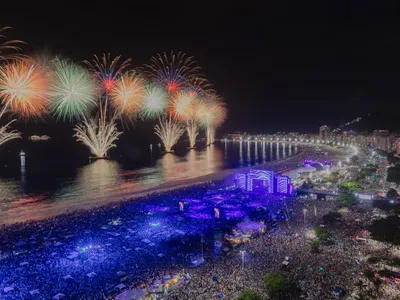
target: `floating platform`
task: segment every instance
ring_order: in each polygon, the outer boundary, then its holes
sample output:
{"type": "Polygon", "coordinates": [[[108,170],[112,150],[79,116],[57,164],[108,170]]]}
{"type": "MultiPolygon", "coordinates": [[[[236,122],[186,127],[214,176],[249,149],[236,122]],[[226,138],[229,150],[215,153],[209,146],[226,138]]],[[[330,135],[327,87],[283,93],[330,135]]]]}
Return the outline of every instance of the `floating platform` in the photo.
{"type": "Polygon", "coordinates": [[[174,150],[170,150],[172,151],[162,151],[161,154],[174,153],[174,150]]]}
{"type": "Polygon", "coordinates": [[[111,157],[109,156],[101,157],[97,157],[89,156],[89,160],[98,160],[107,159],[111,159],[111,157]]]}

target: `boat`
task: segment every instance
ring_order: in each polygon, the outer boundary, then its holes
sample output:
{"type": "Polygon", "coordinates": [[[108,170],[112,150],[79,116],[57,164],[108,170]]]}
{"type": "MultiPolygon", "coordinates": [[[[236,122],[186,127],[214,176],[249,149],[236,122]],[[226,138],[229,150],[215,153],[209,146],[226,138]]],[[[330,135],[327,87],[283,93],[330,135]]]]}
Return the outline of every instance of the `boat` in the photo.
{"type": "Polygon", "coordinates": [[[46,135],[40,135],[42,136],[35,135],[33,135],[29,137],[29,140],[34,141],[46,141],[51,139],[51,137],[46,135]]]}

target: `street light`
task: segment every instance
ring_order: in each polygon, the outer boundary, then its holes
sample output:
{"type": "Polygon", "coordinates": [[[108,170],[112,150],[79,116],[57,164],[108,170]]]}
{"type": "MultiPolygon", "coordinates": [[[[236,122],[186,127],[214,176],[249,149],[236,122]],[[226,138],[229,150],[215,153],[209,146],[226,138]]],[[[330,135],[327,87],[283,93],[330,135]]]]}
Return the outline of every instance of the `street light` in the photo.
{"type": "Polygon", "coordinates": [[[244,250],[240,250],[240,253],[242,257],[242,268],[244,268],[244,256],[246,251],[244,250]]]}
{"type": "Polygon", "coordinates": [[[304,224],[306,221],[306,217],[307,209],[304,208],[303,210],[304,220],[304,224]]]}

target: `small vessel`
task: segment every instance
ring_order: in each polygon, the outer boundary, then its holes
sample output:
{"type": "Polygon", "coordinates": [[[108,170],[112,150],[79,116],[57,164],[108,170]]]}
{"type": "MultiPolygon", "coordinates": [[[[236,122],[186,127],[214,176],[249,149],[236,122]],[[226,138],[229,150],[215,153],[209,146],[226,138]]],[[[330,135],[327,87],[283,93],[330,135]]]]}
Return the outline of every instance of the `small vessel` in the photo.
{"type": "Polygon", "coordinates": [[[34,141],[43,141],[50,140],[51,138],[50,136],[44,135],[39,136],[37,135],[33,135],[29,137],[29,140],[34,141]]]}

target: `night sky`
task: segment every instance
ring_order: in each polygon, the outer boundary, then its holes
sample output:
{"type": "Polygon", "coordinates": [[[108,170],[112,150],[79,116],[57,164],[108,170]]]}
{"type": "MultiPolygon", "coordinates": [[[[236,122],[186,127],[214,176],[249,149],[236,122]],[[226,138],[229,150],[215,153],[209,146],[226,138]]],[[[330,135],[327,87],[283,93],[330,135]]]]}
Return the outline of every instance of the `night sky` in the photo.
{"type": "Polygon", "coordinates": [[[381,6],[384,1],[352,1],[352,5],[341,5],[339,1],[332,1],[328,4],[305,6],[303,1],[273,1],[280,4],[262,6],[241,1],[239,5],[218,2],[187,1],[183,4],[167,0],[161,5],[155,3],[138,5],[133,1],[126,5],[114,0],[112,5],[86,8],[57,1],[57,6],[23,11],[20,4],[12,9],[2,8],[0,15],[0,24],[14,27],[13,31],[8,33],[9,37],[21,39],[28,43],[23,48],[25,53],[39,52],[45,49],[54,54],[61,54],[80,61],[105,52],[132,58],[134,67],[149,62],[150,57],[157,53],[172,50],[181,50],[193,56],[200,62],[204,72],[228,104],[229,114],[227,121],[220,132],[228,132],[237,130],[253,132],[296,131],[317,131],[318,126],[325,124],[335,127],[358,116],[372,115],[359,124],[359,129],[388,128],[394,130],[400,129],[397,115],[400,105],[400,13],[394,1],[385,7],[381,6]]]}

